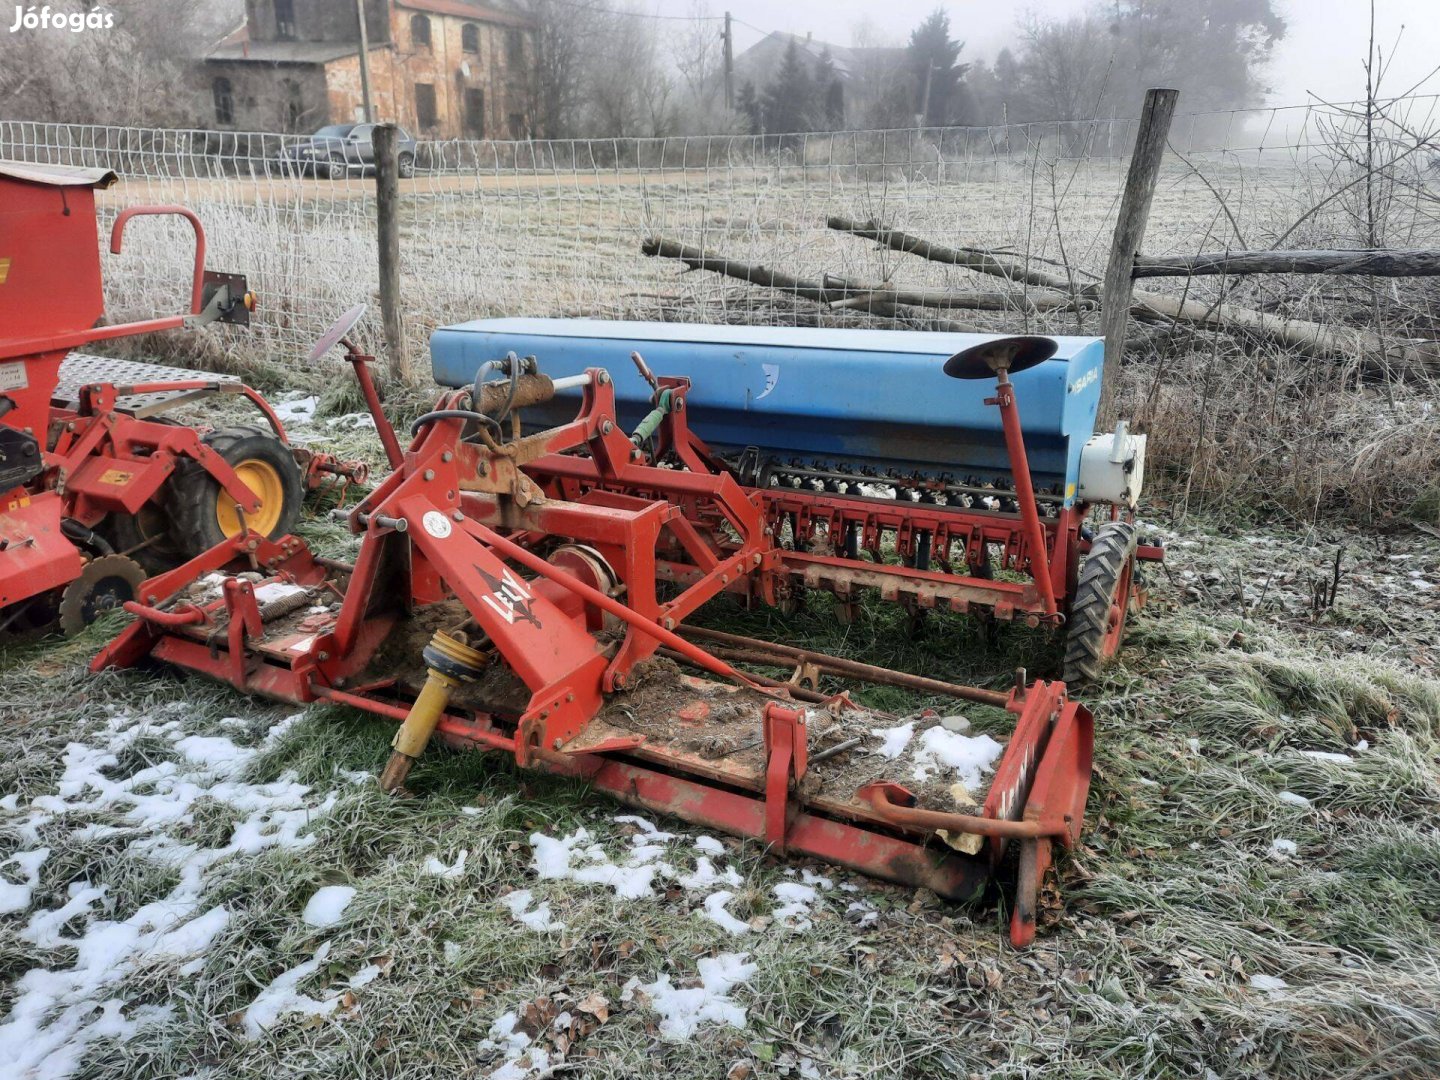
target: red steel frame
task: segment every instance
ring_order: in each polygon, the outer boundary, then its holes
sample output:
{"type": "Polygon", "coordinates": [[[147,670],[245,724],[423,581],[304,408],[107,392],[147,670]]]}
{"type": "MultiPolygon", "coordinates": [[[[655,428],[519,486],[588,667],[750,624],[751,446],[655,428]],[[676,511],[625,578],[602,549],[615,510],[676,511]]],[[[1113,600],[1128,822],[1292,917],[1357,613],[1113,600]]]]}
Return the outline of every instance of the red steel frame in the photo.
{"type": "MultiPolygon", "coordinates": [[[[65,356],[74,348],[111,339],[185,327],[202,314],[206,242],[202,224],[192,210],[174,205],[130,207],[118,213],[110,233],[110,252],[120,254],[126,224],[136,216],[179,215],[193,228],[195,246],[188,313],[116,325],[85,325],[103,305],[95,248],[93,192],[87,188],[67,189],[66,225],[55,234],[56,256],[75,267],[64,296],[46,295],[52,279],[36,274],[15,272],[5,287],[15,291],[15,312],[28,312],[17,337],[0,341],[0,362],[18,360],[24,363],[28,386],[11,397],[17,406],[6,414],[5,424],[31,430],[41,445],[44,472],[0,497],[0,609],[72,582],[85,565],[79,550],[61,531],[61,519],[72,519],[90,528],[112,514],[134,514],[156,495],[184,458],[199,463],[247,514],[259,510],[260,502],[221,455],[212,450],[194,428],[139,419],[116,409],[117,398],[176,390],[243,394],[260,412],[282,443],[289,443],[282,423],[265,398],[248,386],[202,379],[119,385],[98,382],[81,387],[76,409],[58,408],[51,401],[65,356]],[[35,335],[36,308],[51,311],[61,329],[35,335]]],[[[339,461],[329,454],[305,454],[306,485],[365,479],[363,463],[339,461]]],[[[52,227],[41,214],[29,219],[21,214],[14,243],[44,246],[45,237],[24,231],[52,227]]],[[[17,200],[36,200],[34,185],[14,187],[17,200]]]]}
{"type": "MultiPolygon", "coordinates": [[[[243,536],[145,584],[143,600],[125,605],[139,618],[97,656],[92,667],[129,666],[148,656],[209,674],[247,691],[294,702],[329,701],[404,720],[408,703],[389,677],[355,686],[382,642],[410,610],[458,597],[484,639],[528,689],[528,703],[513,714],[449,707],[436,730],[444,742],[512,754],[519,765],[580,777],[624,801],[763,841],[780,851],[806,854],[963,900],[979,893],[1011,843],[1020,845],[1020,887],[1010,929],[1017,946],[1034,937],[1038,886],[1056,843],[1069,848],[1079,837],[1090,774],[1093,723],[1059,682],[1018,683],[1008,695],[974,689],[1018,717],[983,809],[976,815],[916,810],[913,795],[895,783],[871,785],[850,802],[805,798],[798,788],[808,769],[805,694],[743,673],[675,632],[690,614],[722,591],[749,591],[776,603],[798,577],[838,573],[895,575],[895,587],[958,608],[977,602],[1014,615],[1059,622],[1059,580],[1048,588],[803,554],[777,545],[776,515],[803,513],[833,521],[864,513],[878,529],[885,514],[900,514],[899,528],[979,542],[1016,544],[1040,578],[1064,572],[1078,546],[1078,520],[1050,529],[1058,554],[1046,552],[1032,492],[1023,496],[1021,515],[965,515],[926,506],[880,507],[848,500],[744,489],[685,424],[686,379],[655,380],[659,446],[687,467],[659,468],[619,429],[610,375],[590,368],[578,416],[569,424],[499,445],[482,429],[467,439],[463,415],[429,419],[390,473],[350,514],[352,529],[365,535],[354,567],[316,560],[299,540],[243,536]],[[625,688],[636,666],[662,649],[710,673],[747,686],[770,698],[759,717],[765,750],[764,775],[750,774],[615,730],[587,731],[608,694],[625,688]],[[275,579],[344,594],[338,616],[318,615],[290,630],[266,634],[267,613],[249,582],[228,578],[221,598],[204,605],[177,603],[188,583],[239,558],[275,579]],[[555,542],[582,545],[603,559],[614,579],[545,555],[555,542]],[[938,829],[988,838],[980,856],[966,855],[933,841],[938,829]],[[624,636],[607,647],[595,634],[608,623],[624,636]],[[664,579],[675,584],[667,600],[656,586],[664,579]]],[[[467,409],[469,390],[442,394],[436,411],[467,409]]],[[[391,431],[377,404],[373,412],[383,436],[391,431]]],[[[1023,442],[1011,463],[1025,470],[1023,442]]],[[[1014,409],[1002,385],[999,408],[1014,409]]]]}

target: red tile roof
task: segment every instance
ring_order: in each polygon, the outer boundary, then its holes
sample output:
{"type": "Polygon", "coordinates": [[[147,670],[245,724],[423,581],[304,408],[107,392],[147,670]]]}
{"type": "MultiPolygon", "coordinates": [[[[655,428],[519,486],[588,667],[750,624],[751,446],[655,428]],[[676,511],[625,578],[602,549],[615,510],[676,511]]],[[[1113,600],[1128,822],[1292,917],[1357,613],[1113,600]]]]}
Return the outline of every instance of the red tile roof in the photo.
{"type": "Polygon", "coordinates": [[[501,10],[465,0],[396,0],[396,6],[443,15],[449,15],[478,21],[525,28],[531,28],[534,24],[529,18],[517,12],[501,10]]]}

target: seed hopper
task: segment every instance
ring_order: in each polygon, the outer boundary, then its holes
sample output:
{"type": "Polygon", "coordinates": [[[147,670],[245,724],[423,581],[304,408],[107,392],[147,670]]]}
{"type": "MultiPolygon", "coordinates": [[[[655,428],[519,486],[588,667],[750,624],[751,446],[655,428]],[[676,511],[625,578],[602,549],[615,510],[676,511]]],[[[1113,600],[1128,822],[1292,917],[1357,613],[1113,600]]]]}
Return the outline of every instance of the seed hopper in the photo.
{"type": "Polygon", "coordinates": [[[573,777],[626,802],[960,900],[979,896],[1003,863],[1019,865],[1011,934],[1018,945],[1034,937],[1038,889],[1055,849],[1079,839],[1091,769],[1093,719],[1062,681],[1017,677],[1009,690],[966,687],[687,624],[699,608],[724,593],[784,609],[810,590],[833,592],[841,619],[869,591],[921,618],[934,608],[1026,623],[1066,635],[1067,676],[1086,677],[1114,652],[1139,589],[1135,562],[1161,553],[1138,543],[1132,513],[1143,471],[1144,436],[1093,432],[1103,349],[1097,340],[543,320],[488,320],[442,329],[432,339],[433,372],[444,390],[403,447],[380,408],[363,356],[345,337],[363,309],[354,309],[317,345],[313,359],[344,343],[393,469],[347,516],[362,541],[353,565],[315,557],[300,539],[241,534],[142,586],[133,623],[94,660],[97,669],[155,658],[275,699],[348,705],[401,722],[380,783],[400,791],[429,741],[505,754],[522,766],[573,777]],[[823,676],[896,684],[1005,711],[1014,720],[983,793],[935,782],[936,766],[983,745],[937,723],[906,744],[904,724],[817,689],[823,676]],[[788,680],[754,672],[794,669],[788,680]]]}

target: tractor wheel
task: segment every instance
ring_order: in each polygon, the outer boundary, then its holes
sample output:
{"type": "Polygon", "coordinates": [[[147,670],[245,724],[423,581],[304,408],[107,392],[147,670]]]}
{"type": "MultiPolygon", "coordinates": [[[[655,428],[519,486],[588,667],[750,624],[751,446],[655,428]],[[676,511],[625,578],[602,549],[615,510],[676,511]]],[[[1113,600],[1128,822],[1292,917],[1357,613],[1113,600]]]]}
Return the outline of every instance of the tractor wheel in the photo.
{"type": "Polygon", "coordinates": [[[173,535],[183,558],[187,560],[238,534],[246,527],[273,540],[291,532],[298,518],[304,494],[303,476],[290,450],[273,435],[251,426],[223,429],[206,436],[204,441],[231,465],[239,477],[263,502],[259,512],[242,517],[232,498],[199,463],[185,461],[172,477],[168,501],[173,523],[173,535]]]}
{"type": "Polygon", "coordinates": [[[167,571],[185,561],[178,548],[172,527],[172,516],[157,498],[145,504],[133,515],[118,513],[109,516],[103,526],[117,552],[134,560],[151,576],[167,571]]]}
{"type": "MultiPolygon", "coordinates": [[[[116,553],[134,559],[151,577],[169,570],[184,561],[174,538],[172,514],[164,501],[166,487],[153,499],[145,504],[133,515],[116,512],[108,515],[97,529],[108,538],[116,553]]],[[[178,421],[161,416],[150,418],[151,423],[179,426],[178,421]]]]}
{"type": "Polygon", "coordinates": [[[1070,608],[1063,674],[1064,681],[1071,687],[1097,679],[1103,666],[1117,653],[1123,635],[1129,606],[1137,540],[1136,526],[1131,522],[1111,521],[1103,524],[1097,532],[1079,574],[1075,596],[1070,608]]]}
{"type": "Polygon", "coordinates": [[[60,629],[67,637],[76,634],[106,611],[119,607],[126,601],[135,599],[140,586],[147,575],[137,562],[124,556],[110,555],[88,562],[79,576],[63,589],[58,611],[60,629]]]}

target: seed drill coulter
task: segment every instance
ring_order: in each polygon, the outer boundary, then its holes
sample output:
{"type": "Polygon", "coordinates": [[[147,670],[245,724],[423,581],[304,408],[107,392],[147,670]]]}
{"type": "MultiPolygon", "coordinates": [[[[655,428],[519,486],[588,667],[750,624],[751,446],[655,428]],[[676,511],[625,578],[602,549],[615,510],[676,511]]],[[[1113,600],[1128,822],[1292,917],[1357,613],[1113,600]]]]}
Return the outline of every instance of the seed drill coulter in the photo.
{"type": "Polygon", "coordinates": [[[933,608],[1054,628],[1066,636],[1066,679],[1089,677],[1117,648],[1137,587],[1135,559],[1161,553],[1138,542],[1131,513],[1141,484],[1144,436],[1093,433],[1103,347],[1093,339],[495,319],[438,330],[431,342],[434,376],[445,389],[403,448],[375,400],[364,357],[344,339],[361,308],[333,327],[311,357],[345,343],[394,470],[347,517],[362,541],[354,565],[315,557],[299,539],[241,535],[144,585],[133,623],[94,660],[97,669],[155,658],[279,700],[344,704],[401,722],[381,785],[398,790],[430,740],[504,754],[521,766],[579,778],[627,803],[961,900],[978,895],[1010,852],[1019,864],[1011,936],[1020,945],[1034,937],[1038,887],[1056,848],[1078,841],[1091,771],[1093,719],[1062,682],[1017,678],[1008,692],[952,684],[687,625],[695,611],[723,593],[785,609],[810,589],[833,592],[841,618],[869,591],[919,617],[933,608]],[[908,790],[898,764],[873,751],[882,717],[814,688],[821,674],[905,686],[1007,711],[1015,722],[984,796],[967,807],[949,790],[908,790]],[[195,598],[194,581],[239,558],[249,572],[226,577],[216,596],[195,598]],[[786,681],[737,666],[796,669],[786,681]]]}

